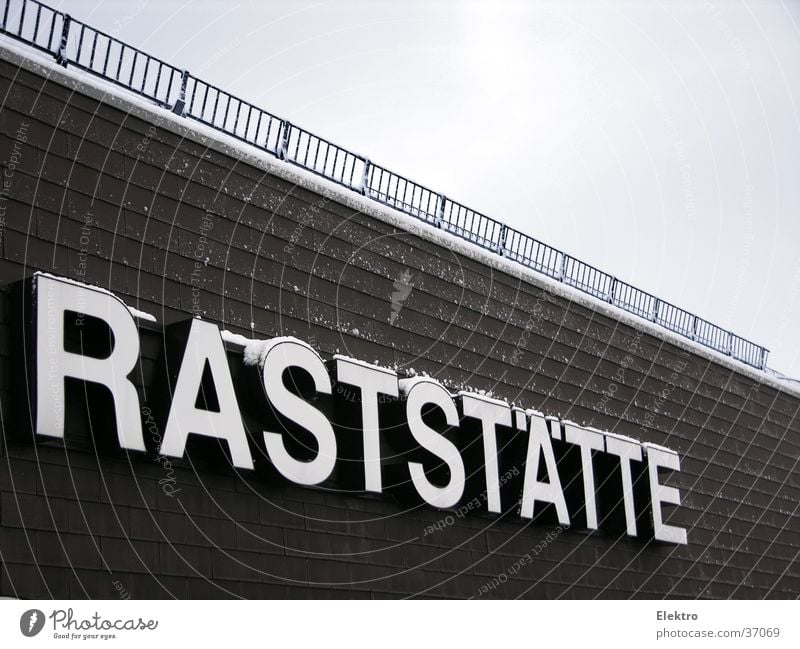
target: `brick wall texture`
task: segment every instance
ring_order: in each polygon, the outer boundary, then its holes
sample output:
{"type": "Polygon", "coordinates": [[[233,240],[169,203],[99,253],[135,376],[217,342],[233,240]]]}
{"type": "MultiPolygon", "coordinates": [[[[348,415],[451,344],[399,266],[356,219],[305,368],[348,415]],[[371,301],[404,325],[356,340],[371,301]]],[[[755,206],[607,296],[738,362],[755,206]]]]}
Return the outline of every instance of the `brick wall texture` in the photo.
{"type": "MultiPolygon", "coordinates": [[[[100,285],[167,324],[197,314],[230,330],[262,338],[289,334],[310,342],[327,359],[337,352],[407,371],[426,372],[453,386],[471,386],[550,414],[673,448],[681,455],[682,471],[666,478],[682,492],[682,506],[670,511],[669,522],[689,529],[687,546],[666,545],[604,532],[589,533],[525,521],[516,516],[454,516],[425,507],[408,507],[391,498],[294,486],[207,463],[174,462],[175,497],[161,489],[166,467],[158,459],[97,448],[88,437],[61,444],[35,442],[16,429],[28,406],[13,389],[22,378],[11,358],[16,344],[11,292],[5,289],[0,314],[0,397],[3,437],[0,459],[0,596],[75,598],[321,597],[744,598],[800,596],[800,495],[798,398],[619,321],[315,193],[132,114],[6,61],[0,61],[0,162],[7,189],[0,276],[4,288],[40,270],[100,285]],[[406,298],[397,298],[397,282],[411,286],[406,298]],[[21,125],[27,142],[17,141],[21,125]]],[[[145,327],[141,376],[156,372],[161,330],[145,327]]]]}

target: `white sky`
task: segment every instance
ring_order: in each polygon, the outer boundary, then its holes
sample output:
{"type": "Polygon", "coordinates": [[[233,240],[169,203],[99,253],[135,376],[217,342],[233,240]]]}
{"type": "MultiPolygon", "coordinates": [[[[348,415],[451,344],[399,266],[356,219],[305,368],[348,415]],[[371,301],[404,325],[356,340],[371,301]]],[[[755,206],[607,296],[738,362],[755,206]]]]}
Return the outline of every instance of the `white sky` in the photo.
{"type": "Polygon", "coordinates": [[[800,248],[800,1],[563,2],[281,1],[270,2],[51,0],[51,4],[300,125],[524,231],[579,258],[771,349],[770,366],[800,377],[800,248]]]}

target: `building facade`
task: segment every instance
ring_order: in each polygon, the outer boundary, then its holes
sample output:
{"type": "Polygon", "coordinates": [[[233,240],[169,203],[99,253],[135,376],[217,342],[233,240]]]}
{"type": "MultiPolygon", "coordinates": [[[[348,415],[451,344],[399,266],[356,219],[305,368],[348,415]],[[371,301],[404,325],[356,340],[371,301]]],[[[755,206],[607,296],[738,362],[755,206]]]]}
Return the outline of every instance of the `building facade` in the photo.
{"type": "Polygon", "coordinates": [[[800,592],[799,391],[761,372],[483,252],[306,173],[132,95],[7,44],[0,45],[0,158],[3,182],[0,414],[3,433],[0,461],[0,596],[61,598],[258,597],[796,598],[800,592]],[[121,395],[96,382],[61,377],[58,398],[42,397],[46,343],[36,316],[59,313],[59,351],[98,360],[132,345],[139,349],[130,373],[137,409],[121,415],[121,395]],[[311,362],[306,372],[276,374],[330,423],[337,444],[335,464],[317,480],[306,465],[323,454],[323,441],[269,399],[264,345],[253,348],[248,341],[291,341],[311,362]],[[231,387],[241,409],[246,453],[237,456],[232,438],[190,435],[178,453],[163,452],[183,368],[195,357],[205,358],[188,410],[225,414],[231,387]],[[456,467],[423,443],[406,420],[410,389],[430,379],[450,394],[439,411],[419,410],[432,429],[445,429],[463,461],[462,491],[453,501],[437,490],[455,482],[456,467]],[[381,375],[374,370],[362,388],[344,376],[353,358],[385,369],[388,382],[377,402],[377,463],[369,469],[363,390],[381,375]],[[81,288],[76,294],[100,303],[94,316],[74,303],[45,312],[46,295],[69,296],[77,283],[104,288],[130,308],[136,336],[125,337],[102,317],[112,310],[110,295],[81,288]],[[291,479],[262,442],[265,420],[274,423],[289,455],[304,462],[291,479]],[[497,421],[493,456],[475,413],[493,402],[510,404],[508,421],[497,421]],[[587,456],[595,474],[594,526],[587,493],[586,463],[570,428],[604,439],[587,456]],[[633,441],[646,452],[629,462],[609,463],[610,439],[633,441]],[[530,486],[553,487],[557,473],[561,485],[527,514],[520,495],[530,486]],[[658,453],[674,452],[680,467],[648,470],[658,453]],[[225,332],[208,344],[190,345],[199,329],[225,332]],[[536,469],[529,468],[534,429],[550,436],[536,448],[536,469]],[[141,431],[143,449],[121,443],[128,428],[141,431]],[[317,363],[309,354],[317,354],[329,376],[308,385],[317,363]],[[659,538],[659,524],[686,537],[659,538]],[[209,349],[224,346],[225,370],[209,349]],[[63,417],[46,429],[47,408],[63,417]],[[411,463],[423,468],[419,483],[411,479],[411,463]],[[433,495],[426,498],[419,485],[427,480],[433,495]],[[496,475],[488,474],[487,459],[496,460],[496,475]],[[377,466],[382,488],[369,481],[377,466]],[[623,467],[632,471],[627,492],[623,467]]]}

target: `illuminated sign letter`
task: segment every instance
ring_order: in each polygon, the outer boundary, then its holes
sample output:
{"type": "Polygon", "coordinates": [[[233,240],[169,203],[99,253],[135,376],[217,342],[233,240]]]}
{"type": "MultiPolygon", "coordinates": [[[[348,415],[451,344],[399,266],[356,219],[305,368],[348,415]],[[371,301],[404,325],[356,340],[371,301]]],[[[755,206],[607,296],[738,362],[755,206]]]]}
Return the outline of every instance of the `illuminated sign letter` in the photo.
{"type": "Polygon", "coordinates": [[[129,310],[121,300],[103,290],[58,279],[37,273],[34,277],[36,302],[36,434],[63,439],[65,415],[65,379],[69,377],[102,385],[109,391],[113,400],[117,433],[120,446],[125,449],[145,451],[138,397],[135,387],[128,377],[136,365],[139,355],[139,339],[135,321],[129,310]],[[65,315],[72,311],[79,319],[81,314],[102,320],[108,327],[113,338],[113,348],[107,357],[101,358],[65,351],[65,315]]]}
{"type": "Polygon", "coordinates": [[[188,434],[194,434],[227,440],[233,465],[240,468],[254,469],[223,344],[218,327],[214,324],[193,318],[188,334],[182,359],[176,381],[160,453],[165,456],[181,457],[184,453],[188,434]],[[206,367],[208,367],[219,406],[219,412],[195,407],[206,367]]]}
{"type": "Polygon", "coordinates": [[[680,466],[678,454],[670,450],[645,443],[643,445],[647,458],[648,471],[654,532],[655,539],[660,541],[678,544],[687,544],[687,534],[686,529],[664,524],[661,509],[661,503],[680,505],[680,494],[678,489],[660,484],[658,478],[658,468],[663,467],[676,471],[680,471],[680,466]]]}
{"type": "Polygon", "coordinates": [[[451,507],[458,503],[463,494],[465,486],[465,471],[463,461],[457,448],[452,442],[426,424],[422,418],[422,409],[429,405],[434,405],[441,409],[449,426],[458,426],[459,422],[458,413],[452,398],[444,386],[432,379],[418,378],[414,379],[404,379],[399,382],[401,388],[406,395],[406,414],[409,430],[416,441],[425,449],[440,458],[447,464],[450,475],[449,483],[442,488],[431,483],[425,474],[423,464],[416,462],[408,462],[411,479],[418,493],[430,505],[441,508],[451,507]]]}
{"type": "Polygon", "coordinates": [[[637,536],[637,531],[631,465],[631,461],[642,462],[642,447],[637,441],[617,435],[605,433],[606,452],[619,458],[622,481],[624,507],[626,520],[627,534],[631,536],[637,536]]]}
{"type": "Polygon", "coordinates": [[[267,342],[261,350],[259,363],[263,364],[263,384],[270,402],[277,411],[311,433],[316,439],[318,446],[315,458],[310,461],[297,460],[288,453],[281,434],[267,431],[263,433],[267,451],[276,469],[289,480],[302,485],[316,485],[327,479],[334,469],[337,450],[333,428],[326,416],[303,399],[286,388],[283,378],[284,370],[294,367],[304,370],[312,377],[317,392],[328,394],[332,392],[331,381],[323,361],[315,350],[307,344],[295,339],[274,339],[267,342]]]}
{"type": "Polygon", "coordinates": [[[583,428],[570,422],[564,421],[565,441],[580,447],[581,457],[586,523],[588,529],[598,529],[594,474],[591,450],[604,451],[604,435],[598,431],[583,428]]]}
{"type": "Polygon", "coordinates": [[[550,503],[554,504],[560,525],[569,525],[570,521],[546,420],[543,414],[529,409],[526,413],[519,411],[515,412],[517,429],[524,430],[526,414],[529,418],[529,437],[527,453],[520,515],[524,518],[533,519],[535,501],[550,503]],[[540,457],[543,457],[548,477],[548,482],[538,482],[537,475],[540,462],[540,457]]]}
{"type": "Polygon", "coordinates": [[[501,506],[496,429],[497,425],[512,427],[511,408],[508,403],[470,392],[460,392],[464,415],[481,420],[483,442],[487,505],[488,512],[501,513],[501,506]]]}
{"type": "Polygon", "coordinates": [[[365,491],[382,493],[381,459],[380,454],[380,435],[378,409],[378,393],[394,397],[398,397],[398,383],[396,373],[387,369],[371,365],[341,356],[335,356],[336,364],[337,381],[360,388],[363,442],[363,456],[365,476],[365,491]]]}

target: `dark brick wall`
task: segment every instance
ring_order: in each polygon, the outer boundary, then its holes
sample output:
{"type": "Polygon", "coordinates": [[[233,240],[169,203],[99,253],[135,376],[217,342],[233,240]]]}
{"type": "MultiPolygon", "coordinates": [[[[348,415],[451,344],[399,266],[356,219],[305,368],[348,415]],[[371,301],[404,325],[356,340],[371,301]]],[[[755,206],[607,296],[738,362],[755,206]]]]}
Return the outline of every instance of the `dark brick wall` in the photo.
{"type": "MultiPolygon", "coordinates": [[[[148,121],[2,60],[0,64],[0,162],[8,183],[0,276],[4,286],[42,270],[99,284],[167,324],[195,313],[234,331],[259,337],[294,335],[310,342],[327,358],[338,351],[385,365],[427,372],[454,386],[469,385],[544,412],[671,447],[682,455],[682,471],[668,478],[684,497],[669,522],[689,528],[689,546],[673,546],[529,524],[514,516],[457,518],[431,534],[425,530],[448,516],[427,508],[406,509],[392,500],[306,489],[176,462],[175,479],[182,492],[170,499],[160,487],[165,468],[155,460],[94,451],[90,445],[56,445],[19,440],[13,421],[20,404],[10,389],[18,379],[8,358],[15,342],[8,294],[2,303],[0,396],[4,438],[0,467],[1,595],[27,597],[379,597],[472,597],[494,584],[486,597],[796,597],[800,592],[800,540],[797,397],[469,258],[315,193],[175,133],[154,118],[148,121]],[[414,288],[391,323],[394,283],[406,271],[414,288]],[[190,282],[202,235],[206,239],[195,297],[190,282]],[[27,143],[14,145],[21,123],[27,122],[27,143]]],[[[153,371],[155,355],[144,355],[143,372],[153,371]]],[[[144,334],[153,348],[156,331],[144,334]]]]}

